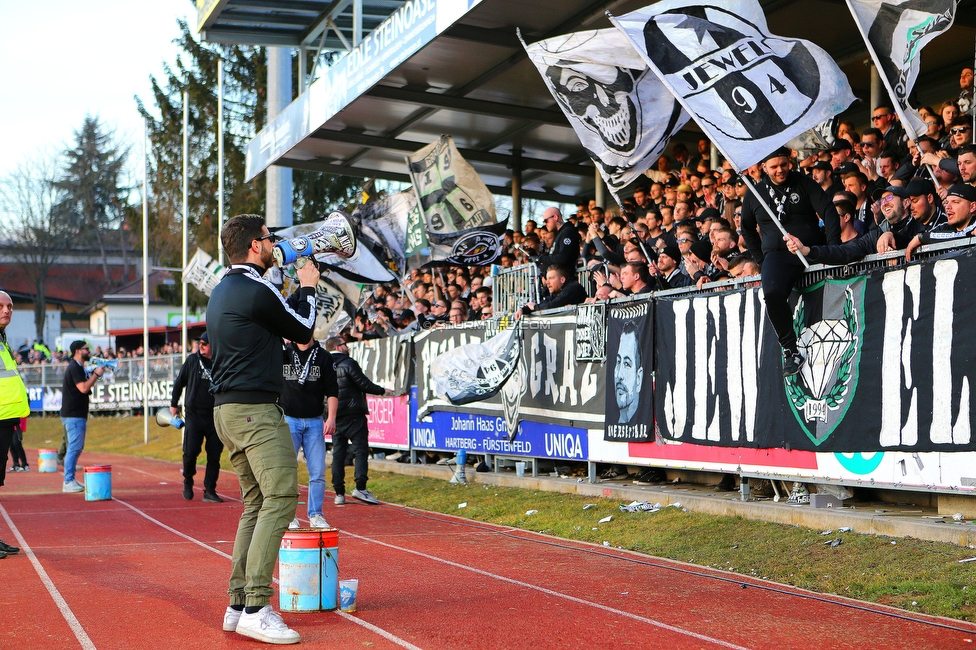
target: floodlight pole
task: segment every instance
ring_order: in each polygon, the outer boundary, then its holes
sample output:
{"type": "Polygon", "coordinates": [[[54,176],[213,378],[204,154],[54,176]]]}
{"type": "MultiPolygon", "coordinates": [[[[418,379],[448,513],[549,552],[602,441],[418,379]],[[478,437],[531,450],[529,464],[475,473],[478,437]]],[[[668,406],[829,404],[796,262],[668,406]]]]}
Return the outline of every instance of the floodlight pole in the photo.
{"type": "Polygon", "coordinates": [[[149,296],[149,266],[148,245],[149,239],[148,232],[149,228],[148,209],[148,168],[149,154],[148,123],[144,119],[144,132],[143,143],[144,147],[143,178],[142,250],[143,282],[143,359],[144,363],[143,376],[143,412],[144,444],[148,444],[149,432],[149,393],[148,389],[149,367],[149,329],[148,318],[149,296]]]}
{"type": "Polygon", "coordinates": [[[218,261],[221,265],[226,266],[225,253],[220,236],[224,225],[224,120],[223,115],[224,93],[224,83],[223,60],[221,57],[218,61],[217,133],[218,155],[218,224],[217,239],[218,261]]]}
{"type": "Polygon", "coordinates": [[[188,91],[183,91],[183,131],[182,202],[182,265],[181,281],[182,289],[182,313],[181,336],[182,359],[185,363],[187,355],[188,333],[187,329],[188,307],[188,284],[185,278],[185,274],[188,263],[189,216],[188,195],[188,139],[189,95],[188,91]]]}

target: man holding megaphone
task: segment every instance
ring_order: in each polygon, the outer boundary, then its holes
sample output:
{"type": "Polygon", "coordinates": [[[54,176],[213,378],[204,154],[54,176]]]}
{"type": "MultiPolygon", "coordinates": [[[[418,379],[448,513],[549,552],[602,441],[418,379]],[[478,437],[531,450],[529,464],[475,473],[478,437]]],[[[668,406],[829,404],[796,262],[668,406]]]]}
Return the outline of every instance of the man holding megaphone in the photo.
{"type": "Polygon", "coordinates": [[[171,400],[170,412],[173,417],[179,416],[179,402],[185,386],[186,392],[184,408],[186,418],[183,439],[183,499],[192,500],[194,496],[193,486],[198,456],[205,444],[207,459],[204,481],[203,502],[220,503],[224,500],[216,494],[216,485],[220,468],[220,459],[223,447],[215,428],[213,416],[214,398],[210,392],[212,363],[210,341],[206,331],[197,339],[198,351],[188,355],[174,383],[171,400]]]}

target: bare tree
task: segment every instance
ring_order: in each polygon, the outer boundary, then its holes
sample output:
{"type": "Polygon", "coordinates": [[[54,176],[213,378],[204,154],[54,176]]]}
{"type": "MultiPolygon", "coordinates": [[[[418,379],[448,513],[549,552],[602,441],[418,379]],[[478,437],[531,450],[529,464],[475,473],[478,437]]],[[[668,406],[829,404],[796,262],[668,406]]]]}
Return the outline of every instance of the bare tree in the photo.
{"type": "Polygon", "coordinates": [[[72,226],[55,207],[61,198],[55,183],[61,168],[61,161],[57,155],[47,155],[28,160],[19,165],[0,180],[0,226],[12,254],[25,271],[34,288],[34,317],[37,340],[43,339],[46,311],[46,299],[45,288],[48,272],[69,244],[72,233],[72,226]]]}

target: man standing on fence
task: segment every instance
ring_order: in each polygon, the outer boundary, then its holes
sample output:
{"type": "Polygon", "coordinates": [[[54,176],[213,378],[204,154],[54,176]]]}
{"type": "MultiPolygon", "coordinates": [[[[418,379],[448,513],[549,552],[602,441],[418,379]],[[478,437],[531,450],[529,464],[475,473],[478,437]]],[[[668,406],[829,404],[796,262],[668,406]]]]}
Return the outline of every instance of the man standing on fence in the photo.
{"type": "MultiPolygon", "coordinates": [[[[16,362],[6,337],[6,329],[12,318],[12,300],[6,292],[0,291],[0,356],[3,366],[0,376],[0,459],[0,486],[4,485],[7,454],[12,440],[20,426],[21,419],[29,416],[30,411],[28,395],[24,382],[17,370],[16,362]]],[[[19,552],[20,548],[8,544],[0,540],[0,559],[19,552]]]]}
{"type": "Polygon", "coordinates": [[[578,231],[572,223],[565,222],[558,208],[550,207],[543,212],[543,226],[549,231],[555,233],[553,245],[548,254],[539,256],[536,260],[541,275],[545,276],[546,270],[552,265],[562,266],[574,273],[581,253],[581,239],[578,231]]]}
{"type": "Polygon", "coordinates": [[[367,490],[368,474],[368,428],[366,416],[370,412],[365,394],[392,395],[392,391],[387,390],[368,379],[357,362],[348,356],[348,346],[342,338],[334,337],[326,340],[326,349],[332,354],[338,386],[338,411],[341,415],[336,420],[335,432],[333,436],[333,456],[332,473],[333,487],[336,493],[335,505],[345,504],[345,466],[346,454],[350,447],[354,456],[354,478],[356,487],[352,493],[353,497],[367,504],[376,505],[380,502],[367,490]]]}
{"type": "MultiPolygon", "coordinates": [[[[799,258],[789,251],[783,235],[756,196],[751,192],[743,198],[741,226],[750,253],[762,266],[762,285],[768,316],[783,349],[783,375],[788,376],[797,374],[805,360],[799,353],[789,300],[791,292],[805,269],[799,258]]],[[[841,245],[839,217],[829,195],[812,178],[791,170],[791,151],[784,147],[771,153],[762,163],[766,178],[757,185],[757,191],[771,208],[784,228],[806,246],[841,245]],[[820,228],[820,218],[824,223],[826,234],[820,228]]]]}
{"type": "Polygon", "coordinates": [[[66,439],[66,453],[64,457],[64,482],[62,491],[66,493],[78,493],[84,491],[84,487],[75,480],[77,462],[85,443],[91,390],[97,380],[107,369],[103,366],[96,368],[89,373],[84,366],[91,356],[88,344],[80,339],[70,343],[69,349],[72,356],[63,375],[61,418],[64,427],[66,439]]]}
{"type": "Polygon", "coordinates": [[[223,451],[223,445],[218,437],[213,418],[214,398],[210,392],[211,384],[212,359],[210,341],[207,331],[198,338],[198,351],[187,356],[173,387],[170,410],[173,416],[179,415],[179,401],[185,385],[187,394],[184,401],[185,423],[183,442],[183,499],[192,500],[194,496],[193,486],[198,456],[205,444],[207,460],[204,478],[203,502],[220,503],[224,500],[216,494],[216,488],[220,467],[220,458],[223,451]]]}
{"type": "Polygon", "coordinates": [[[273,238],[259,215],[238,215],[227,221],[221,233],[221,243],[232,264],[212,294],[208,307],[208,329],[213,351],[212,375],[215,425],[239,479],[244,506],[235,540],[229,589],[230,603],[223,618],[223,629],[269,643],[282,644],[298,643],[301,639],[270,606],[272,576],[281,539],[295,514],[298,501],[297,461],[289,429],[277,401],[283,389],[282,362],[282,338],[306,343],[312,339],[315,312],[315,288],[321,276],[314,263],[307,263],[297,270],[300,289],[287,303],[275,287],[261,276],[273,263],[273,238]]]}

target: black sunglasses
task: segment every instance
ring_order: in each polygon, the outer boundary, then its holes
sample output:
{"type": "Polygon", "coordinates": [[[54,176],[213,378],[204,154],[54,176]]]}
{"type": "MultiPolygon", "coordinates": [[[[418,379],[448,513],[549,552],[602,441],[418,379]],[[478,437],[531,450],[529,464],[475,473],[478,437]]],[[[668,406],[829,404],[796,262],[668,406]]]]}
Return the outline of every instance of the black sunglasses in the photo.
{"type": "Polygon", "coordinates": [[[269,233],[269,234],[256,238],[257,241],[269,240],[272,244],[282,240],[282,238],[277,235],[273,233],[269,233]]]}
{"type": "Polygon", "coordinates": [[[968,126],[961,126],[950,129],[949,134],[954,135],[964,133],[971,128],[968,126]]]}

